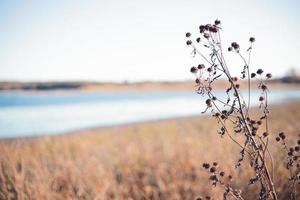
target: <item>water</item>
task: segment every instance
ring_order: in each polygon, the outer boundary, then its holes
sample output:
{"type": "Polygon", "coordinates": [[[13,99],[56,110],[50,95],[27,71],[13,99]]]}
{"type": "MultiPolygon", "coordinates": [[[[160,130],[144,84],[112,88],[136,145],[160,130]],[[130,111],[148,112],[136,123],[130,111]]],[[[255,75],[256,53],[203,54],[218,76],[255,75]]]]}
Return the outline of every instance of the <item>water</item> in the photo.
{"type": "MultiPolygon", "coordinates": [[[[0,138],[9,138],[16,137],[58,134],[81,129],[102,126],[109,126],[151,120],[163,119],[177,117],[196,115],[200,114],[206,108],[203,102],[205,98],[190,91],[185,92],[116,92],[118,93],[102,92],[89,93],[83,92],[40,93],[10,92],[0,92],[0,138]]],[[[294,90],[272,90],[269,95],[269,102],[272,103],[280,102],[287,99],[300,98],[300,91],[294,90]]],[[[252,93],[253,99],[258,99],[260,93],[256,91],[252,93]]],[[[216,95],[224,97],[224,91],[218,91],[216,95]]]]}

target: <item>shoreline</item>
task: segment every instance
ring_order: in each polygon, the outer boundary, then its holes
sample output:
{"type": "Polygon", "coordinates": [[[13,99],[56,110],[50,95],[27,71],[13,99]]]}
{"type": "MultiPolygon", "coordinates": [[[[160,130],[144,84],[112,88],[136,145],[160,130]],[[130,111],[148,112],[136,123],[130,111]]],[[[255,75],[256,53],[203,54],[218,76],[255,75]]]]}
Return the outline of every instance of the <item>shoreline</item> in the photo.
{"type": "MultiPolygon", "coordinates": [[[[10,82],[0,82],[0,92],[37,93],[51,93],[62,92],[66,93],[73,92],[88,92],[86,93],[95,92],[149,92],[180,91],[190,91],[194,89],[197,85],[192,81],[183,81],[179,82],[148,82],[126,83],[116,83],[78,82],[32,82],[28,83],[10,82]]],[[[300,89],[300,84],[294,83],[285,83],[278,81],[271,81],[267,83],[270,89],[300,89]]],[[[213,89],[226,89],[228,85],[227,81],[223,80],[219,80],[213,84],[213,89]]],[[[247,83],[243,81],[240,81],[240,87],[247,89],[247,83]]],[[[251,88],[256,89],[258,82],[251,82],[251,88]]]]}
{"type": "MultiPolygon", "coordinates": [[[[207,114],[199,114],[183,116],[173,117],[158,119],[139,121],[125,123],[114,125],[98,126],[82,128],[74,130],[57,133],[40,135],[25,136],[17,137],[12,137],[0,138],[0,142],[10,142],[22,140],[23,141],[33,141],[42,139],[46,138],[50,138],[57,139],[67,137],[78,136],[86,134],[101,134],[101,132],[110,131],[114,130],[115,129],[123,129],[130,128],[138,126],[157,125],[157,124],[174,122],[183,121],[192,121],[196,119],[205,119],[205,120],[209,119],[208,114],[209,116],[208,112],[207,114]]],[[[287,108],[288,106],[300,104],[300,99],[289,99],[285,101],[287,108]]],[[[278,102],[276,103],[270,104],[270,110],[278,108],[282,105],[282,102],[278,102]]],[[[256,107],[256,111],[258,109],[257,105],[256,107]]],[[[270,116],[271,114],[272,116],[272,110],[271,112],[270,116]]]]}

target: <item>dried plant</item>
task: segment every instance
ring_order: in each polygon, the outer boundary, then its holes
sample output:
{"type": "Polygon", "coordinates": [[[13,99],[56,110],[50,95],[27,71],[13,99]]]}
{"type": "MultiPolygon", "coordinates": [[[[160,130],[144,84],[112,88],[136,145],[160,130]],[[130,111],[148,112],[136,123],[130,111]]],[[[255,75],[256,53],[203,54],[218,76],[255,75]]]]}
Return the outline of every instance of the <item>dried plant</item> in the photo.
{"type": "MultiPolygon", "coordinates": [[[[250,37],[246,56],[242,55],[240,45],[236,42],[232,42],[227,51],[234,54],[240,58],[243,64],[241,68],[240,77],[234,77],[225,59],[221,39],[221,24],[220,20],[216,20],[213,24],[200,25],[199,29],[200,33],[199,37],[193,38],[192,33],[186,33],[187,40],[186,44],[192,48],[192,53],[193,57],[200,56],[202,63],[189,69],[196,77],[195,81],[197,93],[206,97],[205,103],[207,108],[202,113],[210,112],[221,126],[217,132],[222,137],[228,136],[232,142],[236,143],[240,149],[238,160],[234,168],[242,168],[242,162],[248,162],[252,168],[254,176],[249,178],[249,184],[255,184],[260,187],[260,191],[258,199],[279,199],[274,182],[274,164],[272,155],[269,149],[269,140],[273,138],[269,132],[268,115],[269,117],[268,96],[268,80],[272,78],[271,73],[264,73],[263,69],[258,69],[256,72],[250,73],[251,52],[255,41],[255,37],[250,37]],[[251,79],[254,79],[261,94],[258,100],[260,113],[258,119],[253,115],[251,104],[251,79]],[[214,83],[223,77],[228,85],[225,98],[220,97],[215,95],[214,83]],[[246,89],[247,93],[246,98],[242,95],[242,90],[239,82],[244,82],[248,83],[246,89]]],[[[287,147],[286,137],[284,133],[279,133],[276,140],[282,144],[287,153],[286,169],[288,169],[290,174],[287,182],[290,186],[290,199],[296,199],[296,187],[300,182],[299,151],[300,139],[294,147],[287,147]]],[[[224,188],[224,199],[232,198],[237,199],[244,199],[242,191],[235,189],[232,183],[232,176],[228,175],[224,172],[219,170],[218,163],[214,162],[213,164],[205,163],[203,165],[204,169],[208,170],[210,174],[209,178],[213,186],[219,186],[224,188]]],[[[206,199],[210,199],[209,195],[206,199]]]]}

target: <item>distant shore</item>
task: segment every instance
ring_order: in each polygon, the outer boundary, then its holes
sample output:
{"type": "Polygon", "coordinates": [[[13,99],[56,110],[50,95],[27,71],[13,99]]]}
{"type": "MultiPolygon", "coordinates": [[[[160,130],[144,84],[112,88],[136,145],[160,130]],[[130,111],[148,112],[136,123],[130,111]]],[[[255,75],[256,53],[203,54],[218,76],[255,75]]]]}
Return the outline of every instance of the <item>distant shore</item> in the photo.
{"type": "MultiPolygon", "coordinates": [[[[105,82],[107,83],[95,82],[78,82],[73,82],[0,82],[0,91],[43,91],[47,92],[52,91],[84,91],[89,92],[112,91],[175,91],[188,91],[194,88],[196,89],[196,85],[193,81],[171,82],[153,82],[149,81],[145,82],[127,83],[128,82],[119,83],[105,82]]],[[[286,83],[279,81],[273,81],[268,83],[270,88],[275,89],[300,89],[300,83],[286,83]]],[[[221,80],[214,83],[214,89],[225,89],[229,87],[228,82],[221,80]]],[[[246,82],[240,82],[241,88],[247,88],[246,82]]],[[[257,87],[257,83],[252,83],[251,85],[252,89],[257,87]]]]}

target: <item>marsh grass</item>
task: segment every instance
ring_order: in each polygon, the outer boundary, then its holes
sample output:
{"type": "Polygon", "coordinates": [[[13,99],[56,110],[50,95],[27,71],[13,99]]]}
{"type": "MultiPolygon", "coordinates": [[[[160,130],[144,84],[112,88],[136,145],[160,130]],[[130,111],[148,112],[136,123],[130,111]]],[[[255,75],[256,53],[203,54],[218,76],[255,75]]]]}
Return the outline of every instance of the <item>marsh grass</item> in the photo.
{"type": "MultiPolygon", "coordinates": [[[[222,199],[223,189],[211,187],[208,181],[207,173],[201,168],[204,160],[211,163],[216,160],[222,161],[219,167],[227,173],[232,175],[234,187],[243,190],[245,199],[253,199],[260,189],[255,186],[251,185],[244,181],[254,172],[246,166],[241,170],[233,170],[234,164],[238,158],[239,149],[226,138],[221,139],[216,132],[218,126],[213,119],[205,117],[179,119],[96,130],[75,134],[53,137],[45,137],[28,139],[4,140],[0,142],[0,199],[114,199],[184,199],[188,200],[208,195],[215,199],[222,199]]],[[[270,120],[272,124],[271,134],[276,133],[284,128],[288,135],[288,140],[293,140],[298,137],[300,113],[300,103],[294,103],[283,106],[277,106],[271,109],[272,113],[270,120]]],[[[288,187],[285,180],[289,176],[284,166],[275,164],[281,162],[285,156],[277,142],[272,140],[271,151],[274,152],[275,172],[276,176],[274,181],[277,186],[280,199],[284,199],[288,193],[288,187]]]]}

